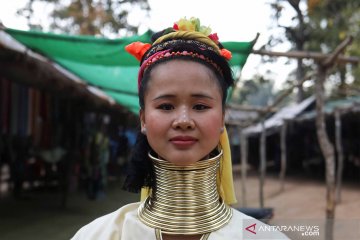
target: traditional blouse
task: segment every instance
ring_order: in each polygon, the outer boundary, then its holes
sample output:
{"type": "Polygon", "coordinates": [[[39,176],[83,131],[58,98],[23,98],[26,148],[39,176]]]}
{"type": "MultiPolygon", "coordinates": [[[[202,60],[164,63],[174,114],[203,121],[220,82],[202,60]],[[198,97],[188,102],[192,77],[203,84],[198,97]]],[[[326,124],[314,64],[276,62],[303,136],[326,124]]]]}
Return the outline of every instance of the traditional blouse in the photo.
{"type": "MultiPolygon", "coordinates": [[[[140,203],[133,203],[126,205],[115,211],[99,218],[81,228],[71,240],[140,240],[157,240],[154,229],[142,223],[138,217],[137,212],[140,203]]],[[[278,231],[273,231],[264,223],[242,213],[235,209],[233,209],[233,215],[229,222],[225,226],[220,229],[210,233],[207,240],[227,240],[258,239],[272,239],[277,240],[288,239],[284,234],[278,231]]]]}

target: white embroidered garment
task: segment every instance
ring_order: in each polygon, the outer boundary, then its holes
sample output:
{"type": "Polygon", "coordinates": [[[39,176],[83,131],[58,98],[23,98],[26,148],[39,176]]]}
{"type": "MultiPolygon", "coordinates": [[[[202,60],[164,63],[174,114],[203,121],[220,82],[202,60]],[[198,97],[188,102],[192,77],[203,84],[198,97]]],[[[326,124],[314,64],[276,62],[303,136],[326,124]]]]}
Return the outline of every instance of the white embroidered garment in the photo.
{"type": "MultiPolygon", "coordinates": [[[[71,240],[140,240],[138,239],[147,240],[156,240],[155,231],[154,229],[147,226],[140,221],[137,215],[137,211],[140,203],[132,203],[127,205],[126,205],[116,211],[97,219],[81,228],[71,240]]],[[[279,240],[288,239],[283,233],[276,231],[258,232],[260,231],[255,230],[260,228],[260,226],[267,226],[267,225],[240,212],[234,209],[233,210],[233,215],[229,223],[220,229],[211,233],[208,240],[242,240],[246,236],[247,239],[260,239],[279,240]],[[257,233],[252,233],[244,229],[249,225],[256,224],[250,230],[254,231],[257,233]],[[253,238],[249,238],[249,234],[254,234],[253,238]]]]}

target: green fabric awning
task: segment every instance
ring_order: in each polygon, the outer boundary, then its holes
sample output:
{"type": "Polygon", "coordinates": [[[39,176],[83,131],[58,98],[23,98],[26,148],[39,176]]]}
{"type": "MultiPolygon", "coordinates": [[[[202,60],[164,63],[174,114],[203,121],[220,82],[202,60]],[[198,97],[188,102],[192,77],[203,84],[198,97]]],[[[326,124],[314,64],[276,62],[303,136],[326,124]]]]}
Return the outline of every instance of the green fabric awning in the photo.
{"type": "MultiPolygon", "coordinates": [[[[139,109],[137,91],[137,72],[140,64],[129,54],[123,48],[128,44],[135,41],[150,42],[151,34],[150,30],[142,35],[118,39],[110,39],[87,36],[74,36],[34,31],[23,31],[12,29],[7,29],[5,31],[18,41],[34,51],[42,54],[67,69],[92,86],[98,87],[118,103],[137,115],[139,109]]],[[[253,42],[223,42],[224,47],[231,51],[233,55],[231,63],[235,75],[242,68],[245,63],[248,56],[252,49],[253,42]]]]}

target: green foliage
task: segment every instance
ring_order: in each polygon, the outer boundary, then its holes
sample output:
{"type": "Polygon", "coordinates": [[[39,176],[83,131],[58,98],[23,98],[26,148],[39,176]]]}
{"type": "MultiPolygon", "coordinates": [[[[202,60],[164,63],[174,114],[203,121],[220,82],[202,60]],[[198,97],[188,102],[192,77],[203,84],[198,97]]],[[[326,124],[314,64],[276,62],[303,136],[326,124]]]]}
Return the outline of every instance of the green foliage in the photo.
{"type": "MultiPolygon", "coordinates": [[[[345,55],[360,56],[360,0],[273,0],[271,4],[274,11],[274,25],[284,30],[284,35],[280,37],[276,35],[271,38],[271,42],[276,44],[288,41],[292,44],[292,50],[321,52],[324,53],[331,53],[347,36],[352,35],[354,39],[353,43],[346,49],[345,55]],[[287,22],[285,26],[280,24],[286,5],[290,5],[295,12],[291,22],[287,22]]],[[[347,67],[343,65],[337,65],[330,73],[329,77],[333,96],[343,96],[347,94],[347,85],[360,86],[360,70],[358,66],[347,67]],[[353,77],[353,82],[347,81],[353,77]]],[[[299,72],[306,72],[316,67],[313,61],[303,61],[302,71],[299,71],[300,64],[297,67],[299,72]]]]}
{"type": "Polygon", "coordinates": [[[128,20],[129,15],[134,9],[138,9],[146,15],[150,9],[147,0],[70,0],[66,1],[62,0],[28,0],[26,6],[18,11],[19,15],[27,18],[29,26],[32,28],[42,28],[42,25],[34,25],[31,20],[35,17],[34,5],[41,2],[52,6],[54,10],[50,14],[49,21],[53,20],[50,26],[51,30],[63,33],[90,35],[95,35],[108,36],[115,33],[118,36],[120,32],[128,35],[132,35],[138,33],[138,26],[130,24],[128,20]]]}
{"type": "Polygon", "coordinates": [[[309,50],[321,50],[325,52],[331,51],[342,41],[349,35],[353,35],[355,38],[360,36],[359,24],[360,22],[360,1],[356,0],[349,0],[345,1],[341,0],[323,0],[310,12],[309,17],[310,23],[313,30],[311,36],[311,41],[309,46],[309,50]]]}
{"type": "MultiPolygon", "coordinates": [[[[345,1],[341,0],[320,0],[309,12],[309,18],[312,29],[313,29],[310,40],[307,46],[308,49],[328,53],[332,51],[349,35],[353,36],[353,42],[346,50],[345,55],[360,56],[360,1],[356,0],[349,0],[345,1]]],[[[338,84],[339,88],[332,92],[336,95],[342,95],[346,94],[346,90],[345,86],[346,82],[346,70],[345,66],[338,65],[334,75],[340,79],[338,84]]],[[[351,73],[355,81],[350,84],[357,86],[360,86],[360,71],[359,67],[353,67],[351,69],[351,73]]]]}

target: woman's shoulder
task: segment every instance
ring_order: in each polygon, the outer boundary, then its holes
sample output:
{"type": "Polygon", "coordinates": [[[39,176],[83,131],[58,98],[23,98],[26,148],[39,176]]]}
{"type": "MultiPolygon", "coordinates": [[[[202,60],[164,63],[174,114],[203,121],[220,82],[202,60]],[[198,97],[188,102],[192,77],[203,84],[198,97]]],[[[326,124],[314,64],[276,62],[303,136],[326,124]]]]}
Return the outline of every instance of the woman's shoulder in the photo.
{"type": "Polygon", "coordinates": [[[81,228],[74,236],[71,240],[80,240],[87,239],[85,240],[100,239],[120,239],[122,232],[123,225],[127,215],[132,215],[136,216],[137,210],[140,203],[131,203],[124,206],[113,212],[98,218],[86,225],[81,228]]]}
{"type": "Polygon", "coordinates": [[[233,208],[232,210],[233,214],[232,218],[227,225],[211,234],[210,235],[209,240],[216,239],[273,239],[284,240],[288,239],[285,234],[275,230],[268,225],[233,208]]]}

